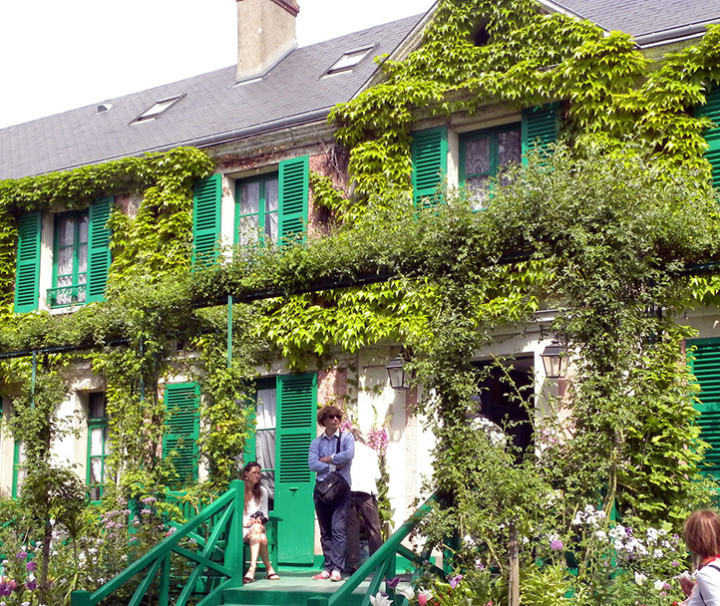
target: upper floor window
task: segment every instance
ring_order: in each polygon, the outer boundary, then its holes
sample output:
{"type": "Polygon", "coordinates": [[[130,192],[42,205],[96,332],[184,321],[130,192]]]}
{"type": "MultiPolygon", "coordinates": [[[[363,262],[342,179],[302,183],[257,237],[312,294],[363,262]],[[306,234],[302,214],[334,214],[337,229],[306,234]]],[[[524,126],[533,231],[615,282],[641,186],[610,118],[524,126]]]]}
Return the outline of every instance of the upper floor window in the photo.
{"type": "Polygon", "coordinates": [[[223,195],[227,180],[223,175],[216,174],[201,180],[195,186],[193,209],[193,265],[211,264],[216,261],[222,243],[248,245],[257,242],[272,242],[285,243],[304,239],[307,230],[309,198],[309,156],[303,156],[280,161],[276,172],[240,179],[235,182],[235,197],[232,203],[223,195]],[[234,211],[227,207],[228,202],[234,204],[234,211]]]}
{"type": "Polygon", "coordinates": [[[63,213],[55,216],[52,288],[48,289],[47,294],[48,305],[53,308],[85,303],[86,299],[87,270],[88,266],[88,232],[89,222],[88,211],[63,213]]]}
{"type": "Polygon", "coordinates": [[[522,147],[521,128],[519,123],[511,125],[471,132],[460,136],[460,166],[459,183],[468,190],[473,208],[477,210],[486,207],[489,198],[491,179],[499,177],[502,181],[502,169],[516,163],[520,163],[522,156],[522,147]]]}
{"type": "Polygon", "coordinates": [[[20,313],[37,310],[43,300],[50,309],[103,300],[111,260],[110,249],[110,231],[107,225],[112,206],[112,197],[107,197],[93,203],[88,210],[45,215],[38,211],[24,214],[19,218],[14,311],[20,313]]]}
{"type": "Polygon", "coordinates": [[[277,173],[253,179],[236,181],[236,219],[235,244],[247,245],[254,243],[259,239],[267,238],[271,241],[278,241],[279,219],[279,185],[277,173]]]}
{"type": "Polygon", "coordinates": [[[443,202],[443,193],[450,166],[454,167],[450,182],[454,182],[453,177],[457,176],[457,182],[469,190],[475,208],[483,208],[487,203],[490,193],[490,184],[494,178],[502,178],[502,169],[514,163],[522,162],[524,157],[533,150],[541,155],[550,152],[556,139],[559,119],[558,104],[552,104],[524,109],[518,122],[462,134],[458,137],[448,137],[448,127],[442,126],[414,132],[411,149],[413,200],[416,206],[424,207],[443,202]],[[448,161],[449,155],[453,160],[453,164],[448,161]]]}

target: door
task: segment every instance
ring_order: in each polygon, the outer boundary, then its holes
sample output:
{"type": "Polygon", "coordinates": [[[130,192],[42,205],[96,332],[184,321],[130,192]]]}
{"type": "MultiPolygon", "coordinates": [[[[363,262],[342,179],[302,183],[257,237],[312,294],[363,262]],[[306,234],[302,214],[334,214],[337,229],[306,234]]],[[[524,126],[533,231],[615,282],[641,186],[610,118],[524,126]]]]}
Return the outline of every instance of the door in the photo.
{"type": "Polygon", "coordinates": [[[314,476],[308,468],[308,454],[310,443],[316,435],[317,381],[315,372],[296,375],[282,375],[272,381],[262,380],[258,382],[256,396],[256,434],[248,443],[248,452],[244,461],[255,460],[261,465],[263,473],[262,482],[272,495],[272,511],[282,519],[278,523],[279,562],[283,564],[312,565],[314,550],[314,506],[312,498],[314,486],[314,476]]]}
{"type": "Polygon", "coordinates": [[[705,465],[701,468],[702,474],[720,478],[720,339],[716,338],[691,340],[687,341],[689,363],[700,387],[698,410],[700,414],[697,421],[701,430],[701,438],[711,445],[711,449],[705,451],[705,465]]]}

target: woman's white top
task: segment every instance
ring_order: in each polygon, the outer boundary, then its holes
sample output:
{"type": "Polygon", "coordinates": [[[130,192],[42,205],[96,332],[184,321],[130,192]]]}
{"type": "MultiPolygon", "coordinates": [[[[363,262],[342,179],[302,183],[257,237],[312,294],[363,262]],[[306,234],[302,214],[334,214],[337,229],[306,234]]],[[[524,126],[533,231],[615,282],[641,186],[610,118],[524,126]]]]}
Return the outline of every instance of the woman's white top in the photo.
{"type": "Polygon", "coordinates": [[[711,564],[706,565],[697,572],[696,584],[690,596],[684,603],[687,606],[720,606],[720,570],[714,567],[720,567],[720,561],[716,561],[711,564]]]}
{"type": "Polygon", "coordinates": [[[250,524],[250,516],[256,512],[261,511],[265,517],[269,517],[268,510],[268,493],[264,486],[260,486],[261,496],[259,500],[251,498],[248,502],[243,513],[243,538],[247,535],[250,524]]]}

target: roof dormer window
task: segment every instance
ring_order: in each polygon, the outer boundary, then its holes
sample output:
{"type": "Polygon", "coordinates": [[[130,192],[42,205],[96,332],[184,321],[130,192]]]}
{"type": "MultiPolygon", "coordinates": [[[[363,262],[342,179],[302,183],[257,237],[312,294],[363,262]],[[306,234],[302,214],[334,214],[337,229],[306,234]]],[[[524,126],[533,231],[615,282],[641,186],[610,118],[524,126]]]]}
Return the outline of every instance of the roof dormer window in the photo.
{"type": "Polygon", "coordinates": [[[133,123],[151,120],[155,119],[166,111],[185,95],[177,95],[175,96],[163,99],[156,102],[149,108],[134,120],[133,123]]]}
{"type": "Polygon", "coordinates": [[[356,50],[345,53],[338,61],[329,68],[325,74],[325,76],[353,70],[355,66],[359,64],[362,60],[370,51],[373,47],[366,47],[361,49],[356,50]]]}

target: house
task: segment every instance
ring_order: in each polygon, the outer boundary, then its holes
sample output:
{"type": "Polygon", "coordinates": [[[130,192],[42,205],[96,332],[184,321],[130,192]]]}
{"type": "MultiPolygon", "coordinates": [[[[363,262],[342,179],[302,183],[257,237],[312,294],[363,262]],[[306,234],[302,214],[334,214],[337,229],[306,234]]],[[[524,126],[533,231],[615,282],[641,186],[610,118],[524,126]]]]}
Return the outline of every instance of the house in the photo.
{"type": "MultiPolygon", "coordinates": [[[[18,227],[15,273],[6,268],[5,287],[13,286],[13,314],[41,311],[53,317],[71,314],[106,297],[108,276],[113,273],[113,236],[108,223],[113,208],[132,220],[142,213],[149,189],[159,185],[159,165],[122,163],[148,153],[164,154],[178,147],[201,148],[213,162],[212,175],[196,179],[191,224],[185,235],[185,267],[213,256],[218,246],[246,246],[259,237],[278,242],[298,236],[321,237],[328,215],[311,194],[311,175],[328,178],[333,186],[345,190],[349,183],[347,150],[335,142],[336,126],[326,122],[332,108],[355,98],[383,80],[374,57],[400,61],[424,44],[423,34],[440,9],[298,49],[294,41],[294,22],[300,7],[295,0],[243,0],[238,2],[238,65],[71,111],[0,130],[0,202],[0,222],[18,227]],[[73,201],[70,179],[52,202],[36,203],[31,194],[13,195],[54,180],[92,174],[95,185],[82,186],[80,199],[73,201]]],[[[310,564],[318,550],[313,530],[312,477],[306,466],[307,445],[316,434],[315,411],[324,403],[344,400],[363,430],[387,425],[391,439],[388,448],[389,496],[398,522],[405,517],[422,491],[422,476],[431,466],[432,436],[412,410],[421,392],[394,390],[388,383],[386,364],[401,352],[401,344],[380,339],[350,353],[334,350],[335,365],[312,362],[304,373],[292,374],[283,358],[258,366],[256,433],[249,448],[262,463],[274,488],[274,508],[281,516],[281,563],[310,564]]],[[[550,143],[564,130],[563,117],[574,110],[572,99],[555,98],[522,107],[503,98],[444,115],[414,107],[411,148],[413,197],[419,205],[441,185],[471,189],[479,210],[487,200],[487,183],[508,163],[519,162],[532,143],[550,143]]],[[[536,7],[544,14],[589,20],[609,34],[616,29],[631,35],[638,53],[661,62],[668,51],[681,50],[702,40],[708,25],[720,23],[720,0],[633,2],[598,0],[540,0],[536,7]]],[[[77,362],[58,416],[81,415],[79,436],[65,435],[55,448],[57,458],[76,464],[86,478],[91,498],[98,499],[108,478],[108,416],[105,411],[107,382],[85,362],[77,362]]],[[[175,368],[159,381],[170,416],[161,456],[177,449],[181,455],[172,460],[179,477],[193,481],[207,477],[208,469],[198,463],[198,438],[204,422],[198,412],[204,386],[175,368]]],[[[488,349],[476,352],[479,366],[496,354],[513,357],[516,382],[539,395],[544,379],[541,356],[551,339],[547,329],[553,312],[540,309],[531,325],[504,329],[488,349]]],[[[0,442],[0,487],[4,496],[17,496],[22,480],[23,444],[5,433],[0,442]]],[[[697,360],[709,360],[709,378],[718,372],[715,356],[720,347],[716,309],[707,308],[690,319],[699,331],[697,360]]],[[[482,414],[495,422],[523,416],[503,395],[496,378],[490,376],[480,397],[482,414]]],[[[490,38],[481,17],[475,32],[474,45],[480,47],[490,38]]],[[[715,118],[720,96],[712,96],[702,111],[715,118]]],[[[716,129],[705,132],[714,159],[716,129]]],[[[516,438],[526,447],[533,438],[523,431],[516,438]]],[[[15,323],[18,317],[8,314],[2,322],[15,323]]],[[[703,411],[706,425],[715,418],[703,411]]]]}

